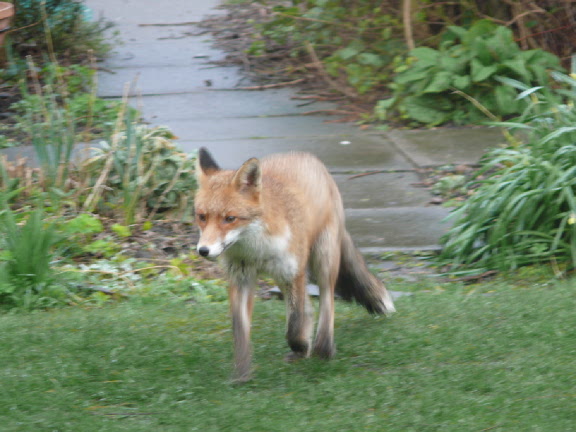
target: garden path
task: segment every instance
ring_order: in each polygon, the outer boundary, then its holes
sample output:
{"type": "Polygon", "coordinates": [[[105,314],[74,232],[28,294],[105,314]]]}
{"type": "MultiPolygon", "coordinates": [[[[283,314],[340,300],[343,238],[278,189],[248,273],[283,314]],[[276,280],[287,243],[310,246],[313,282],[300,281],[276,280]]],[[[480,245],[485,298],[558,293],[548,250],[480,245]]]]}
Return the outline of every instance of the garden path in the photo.
{"type": "Polygon", "coordinates": [[[111,98],[121,98],[126,84],[130,84],[131,103],[141,110],[146,121],[154,125],[166,125],[179,137],[178,144],[187,152],[202,146],[209,148],[221,165],[228,168],[236,167],[250,157],[300,149],[316,154],[324,161],[340,186],[345,204],[348,228],[363,251],[408,250],[424,250],[437,248],[439,238],[449,226],[442,221],[450,210],[430,203],[434,198],[429,191],[416,185],[420,180],[418,173],[423,169],[435,166],[476,163],[484,150],[501,142],[502,138],[498,131],[477,128],[406,131],[362,131],[352,124],[328,123],[334,117],[303,115],[305,111],[336,108],[324,102],[302,107],[302,100],[290,99],[297,94],[293,88],[253,91],[238,89],[249,85],[239,67],[215,66],[209,62],[223,58],[224,53],[211,47],[210,38],[197,24],[205,15],[224,13],[216,8],[219,0],[172,0],[168,8],[153,0],[87,0],[94,16],[102,15],[114,22],[124,43],[116,47],[99,76],[99,96],[111,98]]]}

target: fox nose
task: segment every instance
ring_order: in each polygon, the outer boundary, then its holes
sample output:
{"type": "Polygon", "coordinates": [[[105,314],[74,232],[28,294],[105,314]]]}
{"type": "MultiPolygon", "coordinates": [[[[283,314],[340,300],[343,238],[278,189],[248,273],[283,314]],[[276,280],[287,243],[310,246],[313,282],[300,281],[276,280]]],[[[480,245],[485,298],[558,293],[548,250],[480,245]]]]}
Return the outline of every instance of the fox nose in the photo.
{"type": "Polygon", "coordinates": [[[203,246],[198,249],[199,254],[203,257],[207,257],[209,254],[209,248],[205,246],[203,246]]]}

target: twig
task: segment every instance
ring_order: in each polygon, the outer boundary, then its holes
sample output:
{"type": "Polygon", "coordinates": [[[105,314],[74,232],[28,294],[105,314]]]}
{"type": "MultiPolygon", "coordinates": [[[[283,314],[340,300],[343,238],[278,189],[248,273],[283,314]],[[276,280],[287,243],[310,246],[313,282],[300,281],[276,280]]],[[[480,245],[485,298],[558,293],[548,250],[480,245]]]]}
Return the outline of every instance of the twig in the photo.
{"type": "Polygon", "coordinates": [[[95,70],[99,71],[103,71],[112,74],[117,74],[117,72],[113,70],[102,66],[99,66],[95,68],[97,69],[95,70]]]}
{"type": "Polygon", "coordinates": [[[545,13],[546,13],[546,11],[540,8],[538,9],[537,9],[526,11],[516,16],[505,24],[508,27],[515,23],[517,20],[521,19],[525,16],[530,14],[545,13]]]}
{"type": "MultiPolygon", "coordinates": [[[[528,34],[526,37],[528,37],[539,36],[543,34],[554,32],[561,30],[567,29],[572,27],[572,25],[566,25],[564,26],[559,27],[552,29],[543,31],[535,33],[528,34]]],[[[518,38],[520,39],[515,39],[516,42],[518,42],[522,40],[522,38],[518,38]]]]}
{"type": "Polygon", "coordinates": [[[301,114],[299,115],[308,115],[325,114],[342,115],[351,114],[357,114],[357,112],[351,111],[342,110],[334,109],[327,109],[323,110],[318,110],[308,111],[301,114]]]}
{"type": "Polygon", "coordinates": [[[82,285],[77,287],[77,288],[85,290],[97,291],[107,295],[110,296],[118,296],[126,298],[130,297],[129,296],[123,293],[116,292],[101,288],[89,286],[82,286],[82,285]]]}
{"type": "Polygon", "coordinates": [[[305,45],[308,52],[316,68],[324,80],[329,86],[343,94],[351,98],[355,98],[357,95],[353,92],[346,88],[340,87],[327,73],[318,57],[314,48],[310,42],[306,41],[305,45]]]}
{"type": "Polygon", "coordinates": [[[182,22],[180,23],[148,23],[138,24],[138,26],[143,27],[162,26],[182,26],[199,24],[201,22],[182,22]]]}
{"type": "Polygon", "coordinates": [[[91,212],[96,203],[96,200],[105,181],[110,171],[111,171],[114,159],[114,155],[118,148],[120,138],[119,134],[124,116],[125,111],[128,103],[128,97],[131,85],[127,82],[124,87],[122,103],[121,108],[117,116],[115,128],[116,133],[113,135],[110,155],[106,161],[100,176],[97,180],[90,195],[89,195],[84,203],[83,208],[86,211],[91,212]]]}
{"type": "Polygon", "coordinates": [[[414,172],[418,170],[414,169],[387,169],[389,170],[384,170],[372,171],[358,174],[348,177],[347,180],[351,180],[353,179],[375,174],[386,173],[392,174],[397,173],[414,172]]]}
{"type": "Polygon", "coordinates": [[[330,21],[299,16],[295,16],[290,14],[279,12],[273,12],[274,15],[277,15],[290,18],[292,19],[304,21],[314,22],[332,25],[349,27],[351,28],[354,27],[348,24],[345,24],[339,21],[330,21]]]}
{"type": "Polygon", "coordinates": [[[415,48],[415,44],[413,35],[411,18],[412,14],[412,7],[411,0],[403,0],[403,15],[404,33],[406,41],[407,47],[411,50],[415,48]]]}
{"type": "Polygon", "coordinates": [[[295,85],[299,83],[303,82],[307,79],[305,78],[301,78],[292,81],[272,84],[254,86],[242,87],[237,87],[231,90],[261,90],[273,88],[277,88],[286,86],[295,85]]]}
{"type": "MultiPolygon", "coordinates": [[[[493,114],[483,105],[476,99],[466,93],[454,88],[451,88],[453,92],[460,95],[469,101],[489,118],[496,122],[502,120],[493,114]]],[[[510,142],[513,147],[519,147],[520,143],[506,128],[501,131],[506,138],[508,142],[510,142]]]]}
{"type": "Polygon", "coordinates": [[[347,178],[347,180],[351,180],[353,179],[371,175],[389,172],[390,171],[384,170],[377,170],[379,171],[374,171],[358,174],[352,176],[347,178]]]}
{"type": "Polygon", "coordinates": [[[481,280],[496,275],[498,272],[494,270],[490,270],[485,272],[478,275],[465,276],[463,277],[451,279],[447,279],[444,281],[449,282],[471,282],[481,280]]]}
{"type": "Polygon", "coordinates": [[[342,100],[341,96],[330,97],[322,96],[315,94],[314,95],[304,96],[293,96],[289,99],[298,100],[313,100],[313,102],[324,101],[335,101],[342,100]]]}

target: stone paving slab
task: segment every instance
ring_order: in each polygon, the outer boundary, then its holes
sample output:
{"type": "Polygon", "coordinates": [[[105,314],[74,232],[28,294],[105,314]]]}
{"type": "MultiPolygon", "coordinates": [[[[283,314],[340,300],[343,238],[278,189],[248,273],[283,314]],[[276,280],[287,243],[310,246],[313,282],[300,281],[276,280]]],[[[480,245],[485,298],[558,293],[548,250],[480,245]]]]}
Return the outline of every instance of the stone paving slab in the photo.
{"type": "Polygon", "coordinates": [[[89,0],[85,3],[92,11],[93,16],[96,18],[102,14],[108,19],[118,23],[119,25],[136,24],[146,24],[194,22],[201,21],[206,15],[222,13],[215,8],[221,4],[221,0],[172,0],[166,2],[147,0],[89,0]]]}
{"type": "Polygon", "coordinates": [[[271,89],[264,91],[200,91],[192,93],[168,95],[149,96],[142,100],[134,101],[134,105],[142,104],[144,120],[155,125],[163,125],[176,121],[205,120],[221,122],[223,118],[240,117],[254,117],[281,116],[301,114],[312,110],[333,109],[332,105],[325,102],[319,102],[301,107],[302,101],[291,99],[295,92],[290,89],[271,89]]]}
{"type": "Polygon", "coordinates": [[[364,252],[374,252],[390,250],[435,250],[439,248],[438,243],[439,238],[449,229],[451,223],[442,221],[449,213],[449,209],[441,207],[405,207],[399,208],[351,209],[346,209],[346,225],[356,244],[364,252]]]}
{"type": "MultiPolygon", "coordinates": [[[[201,119],[177,120],[166,122],[182,141],[196,141],[200,142],[245,139],[282,138],[288,137],[296,139],[303,137],[325,137],[334,145],[344,141],[361,144],[365,141],[374,143],[387,141],[366,136],[362,138],[358,134],[357,128],[344,124],[329,124],[322,121],[327,117],[317,116],[299,117],[295,116],[275,117],[250,117],[244,118],[228,117],[223,112],[221,118],[201,119]]],[[[283,144],[278,145],[279,149],[283,148],[283,144]]],[[[357,148],[354,144],[349,148],[357,148]]],[[[288,147],[285,151],[290,151],[288,147]]]]}
{"type": "MultiPolygon", "coordinates": [[[[173,42],[198,41],[209,40],[205,29],[201,28],[195,21],[187,21],[183,23],[173,22],[162,23],[154,25],[143,25],[136,22],[126,22],[121,17],[116,20],[116,25],[112,28],[118,31],[120,40],[124,45],[141,44],[148,44],[152,45],[163,44],[167,46],[173,42]]],[[[115,34],[112,29],[109,32],[112,38],[115,34]]],[[[174,61],[178,62],[178,57],[174,57],[174,61]]],[[[226,54],[221,51],[221,55],[226,54]]],[[[121,49],[121,46],[116,47],[121,49]]]]}
{"type": "MultiPolygon", "coordinates": [[[[193,141],[179,141],[180,148],[184,151],[189,152],[204,146],[212,152],[217,162],[224,168],[230,169],[237,168],[245,161],[251,157],[262,157],[269,154],[293,151],[304,151],[313,153],[321,159],[333,173],[360,172],[362,171],[412,169],[412,165],[384,138],[366,135],[342,136],[327,135],[311,137],[297,136],[284,139],[274,138],[260,139],[212,140],[204,138],[193,141]],[[340,145],[341,141],[351,141],[351,145],[340,145]]],[[[227,127],[228,120],[222,122],[222,127],[227,127]]],[[[262,120],[269,122],[276,119],[271,118],[262,120]]],[[[295,133],[299,125],[295,125],[295,133]]],[[[280,120],[285,121],[285,117],[280,120]]]]}
{"type": "Polygon", "coordinates": [[[209,69],[215,67],[208,63],[225,59],[226,54],[219,50],[212,48],[208,42],[201,38],[185,37],[181,39],[163,40],[155,40],[151,42],[128,42],[115,48],[111,55],[105,60],[106,67],[110,69],[125,68],[134,68],[155,67],[196,65],[201,69],[209,69]]]}
{"type": "Polygon", "coordinates": [[[421,181],[415,172],[396,172],[394,173],[386,173],[372,174],[367,176],[351,178],[353,176],[339,174],[333,175],[342,195],[345,208],[356,209],[363,209],[424,206],[428,204],[430,200],[430,193],[425,189],[411,186],[411,184],[421,181]]]}
{"type": "Polygon", "coordinates": [[[238,67],[200,68],[194,65],[185,66],[169,66],[140,68],[132,67],[117,69],[103,77],[99,79],[99,89],[98,93],[100,97],[122,97],[125,84],[130,82],[132,89],[129,96],[148,95],[173,94],[196,92],[202,89],[232,89],[241,85],[248,85],[252,84],[241,73],[238,67]]]}
{"type": "Polygon", "coordinates": [[[388,134],[400,151],[420,167],[445,165],[446,164],[476,164],[488,148],[494,148],[505,140],[499,128],[461,128],[459,129],[441,129],[431,130],[393,131],[388,134]]]}

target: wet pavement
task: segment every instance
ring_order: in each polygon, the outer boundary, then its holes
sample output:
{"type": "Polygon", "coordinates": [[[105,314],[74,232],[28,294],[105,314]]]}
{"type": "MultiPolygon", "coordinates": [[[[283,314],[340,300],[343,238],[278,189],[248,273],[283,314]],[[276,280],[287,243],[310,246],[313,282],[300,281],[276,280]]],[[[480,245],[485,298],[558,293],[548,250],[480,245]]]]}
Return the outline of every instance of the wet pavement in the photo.
{"type": "Polygon", "coordinates": [[[209,62],[220,59],[226,55],[210,46],[210,38],[197,24],[205,15],[223,13],[215,8],[220,2],[216,0],[172,0],[168,8],[150,0],[87,0],[87,4],[96,16],[102,15],[115,22],[123,43],[104,64],[105,70],[99,74],[99,96],[121,99],[126,83],[130,84],[131,104],[142,110],[144,119],[152,125],[166,125],[174,132],[182,149],[192,151],[201,146],[209,148],[223,167],[234,168],[250,157],[295,150],[313,152],[324,162],[335,176],[343,194],[349,230],[360,247],[366,251],[436,249],[441,236],[449,226],[443,220],[450,210],[429,204],[433,197],[430,192],[414,185],[419,181],[418,170],[425,167],[476,162],[486,149],[497,145],[503,141],[501,133],[497,130],[479,128],[417,131],[365,132],[351,124],[329,123],[335,117],[304,114],[308,111],[336,108],[326,102],[303,106],[301,100],[290,99],[298,92],[293,88],[252,91],[241,88],[254,85],[245,79],[239,67],[215,66],[209,62]]]}

